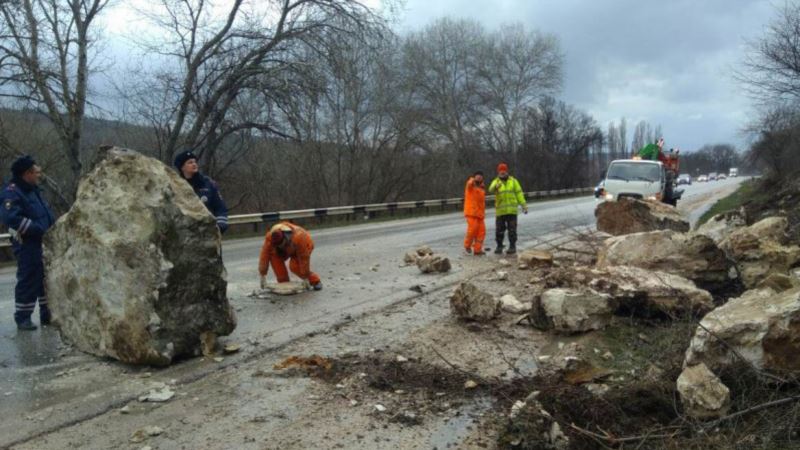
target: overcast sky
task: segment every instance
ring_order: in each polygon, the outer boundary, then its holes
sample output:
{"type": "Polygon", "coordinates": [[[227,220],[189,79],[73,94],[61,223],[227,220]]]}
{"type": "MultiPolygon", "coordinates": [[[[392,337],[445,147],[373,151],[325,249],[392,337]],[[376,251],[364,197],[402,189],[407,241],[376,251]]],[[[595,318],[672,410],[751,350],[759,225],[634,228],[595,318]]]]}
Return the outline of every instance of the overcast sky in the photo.
{"type": "Polygon", "coordinates": [[[418,29],[443,16],[475,19],[491,29],[513,22],[558,36],[565,56],[565,81],[561,99],[589,111],[606,131],[608,122],[624,117],[628,119],[629,140],[636,121],[646,120],[654,125],[662,124],[667,146],[693,150],[706,143],[727,142],[744,145],[740,130],[751,112],[750,103],[730,76],[745,53],[745,42],[762,35],[765,26],[775,14],[775,3],[768,1],[728,0],[407,0],[398,27],[399,32],[418,29]]]}

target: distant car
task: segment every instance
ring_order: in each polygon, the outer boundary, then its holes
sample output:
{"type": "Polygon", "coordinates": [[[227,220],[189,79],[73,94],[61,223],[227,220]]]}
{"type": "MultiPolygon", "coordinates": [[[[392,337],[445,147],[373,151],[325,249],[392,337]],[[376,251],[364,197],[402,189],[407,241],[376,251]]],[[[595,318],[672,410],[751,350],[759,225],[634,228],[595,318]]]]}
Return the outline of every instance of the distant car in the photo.
{"type": "Polygon", "coordinates": [[[692,183],[692,179],[690,175],[688,174],[681,174],[677,179],[677,184],[680,185],[684,184],[691,185],[692,183]]]}
{"type": "Polygon", "coordinates": [[[727,177],[724,173],[720,173],[717,177],[717,180],[722,180],[727,179],[727,177]]]}
{"type": "Polygon", "coordinates": [[[697,179],[698,182],[708,182],[708,175],[704,174],[702,175],[700,175],[697,179]]]}
{"type": "Polygon", "coordinates": [[[716,181],[718,176],[719,175],[715,172],[710,172],[708,176],[708,181],[716,181]]]}

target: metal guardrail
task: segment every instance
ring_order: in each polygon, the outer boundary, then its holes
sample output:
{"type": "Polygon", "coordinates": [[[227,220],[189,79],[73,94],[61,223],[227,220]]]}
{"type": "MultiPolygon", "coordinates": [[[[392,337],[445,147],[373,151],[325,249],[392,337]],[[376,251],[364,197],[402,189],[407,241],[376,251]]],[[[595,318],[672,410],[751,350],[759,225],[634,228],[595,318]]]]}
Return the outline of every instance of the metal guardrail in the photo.
{"type": "MultiPolygon", "coordinates": [[[[459,205],[463,202],[463,198],[444,199],[385,203],[298,210],[234,215],[229,216],[228,225],[248,224],[286,220],[353,214],[364,214],[372,212],[411,209],[429,207],[440,207],[452,205],[459,205]]],[[[542,191],[526,192],[526,199],[554,197],[569,194],[593,192],[593,187],[542,191]]],[[[10,234],[0,234],[0,247],[10,246],[10,234]]],[[[491,195],[486,197],[487,202],[494,200],[495,196],[491,195]]]]}

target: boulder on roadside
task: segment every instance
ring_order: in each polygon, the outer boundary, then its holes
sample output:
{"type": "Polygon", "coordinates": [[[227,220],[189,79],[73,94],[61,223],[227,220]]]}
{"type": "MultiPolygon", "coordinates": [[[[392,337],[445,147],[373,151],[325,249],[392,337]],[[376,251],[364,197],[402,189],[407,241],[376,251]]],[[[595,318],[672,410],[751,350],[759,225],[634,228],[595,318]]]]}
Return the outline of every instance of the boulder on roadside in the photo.
{"type": "Polygon", "coordinates": [[[172,169],[157,160],[126,149],[114,148],[80,182],[76,199],[69,212],[60,218],[44,239],[46,287],[53,316],[64,339],[85,352],[134,364],[169,365],[176,356],[193,354],[199,351],[201,334],[229,335],[236,326],[235,316],[226,296],[226,273],[221,256],[220,236],[215,220],[185,180],[172,169]]]}
{"type": "Polygon", "coordinates": [[[552,329],[562,333],[577,333],[602,329],[610,323],[615,306],[610,296],[597,293],[591,290],[577,290],[556,288],[545,291],[534,304],[531,321],[537,328],[548,330],[552,329]]]}
{"type": "Polygon", "coordinates": [[[762,220],[753,225],[735,230],[720,242],[720,248],[737,264],[743,284],[748,288],[755,288],[759,282],[766,278],[772,273],[787,274],[791,268],[800,262],[800,247],[793,245],[787,245],[788,239],[787,231],[788,225],[787,219],[783,217],[771,217],[762,220]]]}
{"type": "Polygon", "coordinates": [[[518,260],[519,264],[524,265],[528,268],[534,268],[553,265],[553,255],[549,252],[541,250],[529,249],[531,250],[524,250],[518,254],[518,260]]]}
{"type": "Polygon", "coordinates": [[[695,230],[694,233],[707,236],[713,240],[718,244],[732,232],[742,227],[746,226],[746,223],[743,211],[729,211],[729,212],[718,214],[714,216],[695,230]]]}
{"type": "Polygon", "coordinates": [[[488,322],[499,316],[501,312],[501,302],[489,294],[481,290],[472,283],[468,282],[462,282],[455,290],[450,298],[450,305],[451,313],[461,320],[484,322],[488,322]]]}
{"type": "Polygon", "coordinates": [[[596,292],[609,295],[614,301],[617,311],[645,316],[659,315],[674,316],[704,314],[714,308],[713,299],[710,293],[697,287],[692,281],[676,275],[629,266],[612,266],[601,268],[577,267],[554,269],[544,277],[543,284],[548,288],[572,288],[578,290],[589,288],[596,292]]]}
{"type": "Polygon", "coordinates": [[[699,419],[719,418],[727,414],[730,407],[730,390],[720,380],[704,363],[685,368],[677,380],[677,387],[685,412],[692,417],[699,419]]]}
{"type": "Polygon", "coordinates": [[[417,263],[417,260],[421,257],[417,254],[416,250],[415,252],[409,252],[404,255],[404,259],[403,260],[406,265],[413,265],[417,263]]]}
{"type": "Polygon", "coordinates": [[[418,259],[416,263],[422,273],[441,273],[448,272],[451,268],[451,264],[449,258],[436,255],[426,255],[418,259]]]}
{"type": "Polygon", "coordinates": [[[669,229],[681,232],[688,232],[690,228],[689,222],[673,207],[660,202],[630,199],[624,198],[617,201],[608,201],[600,203],[595,210],[595,216],[597,220],[597,230],[614,235],[621,235],[634,233],[669,229]]]}
{"type": "Polygon", "coordinates": [[[780,373],[795,373],[800,370],[800,360],[797,356],[800,352],[800,289],[797,288],[778,293],[770,288],[746,291],[742,296],[730,300],[725,304],[708,313],[702,320],[691,341],[685,357],[684,366],[690,366],[704,363],[713,370],[718,370],[741,362],[740,357],[758,368],[780,373]]]}
{"type": "Polygon", "coordinates": [[[636,233],[613,237],[606,240],[598,255],[597,267],[618,266],[631,266],[678,275],[691,280],[705,289],[714,290],[726,287],[731,281],[731,274],[734,264],[710,237],[702,235],[680,233],[672,230],[662,230],[649,232],[636,233]]]}

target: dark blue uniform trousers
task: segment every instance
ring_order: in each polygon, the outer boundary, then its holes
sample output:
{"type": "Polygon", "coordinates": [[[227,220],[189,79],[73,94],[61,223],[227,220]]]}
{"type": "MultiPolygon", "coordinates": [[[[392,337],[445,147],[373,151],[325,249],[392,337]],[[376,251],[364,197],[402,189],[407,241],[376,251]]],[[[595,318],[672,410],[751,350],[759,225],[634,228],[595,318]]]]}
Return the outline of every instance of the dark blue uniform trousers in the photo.
{"type": "Polygon", "coordinates": [[[40,309],[40,320],[50,321],[50,313],[44,293],[44,271],[42,245],[41,240],[33,242],[26,242],[14,249],[17,260],[17,281],[15,289],[15,322],[20,323],[30,318],[38,300],[40,309]]]}

